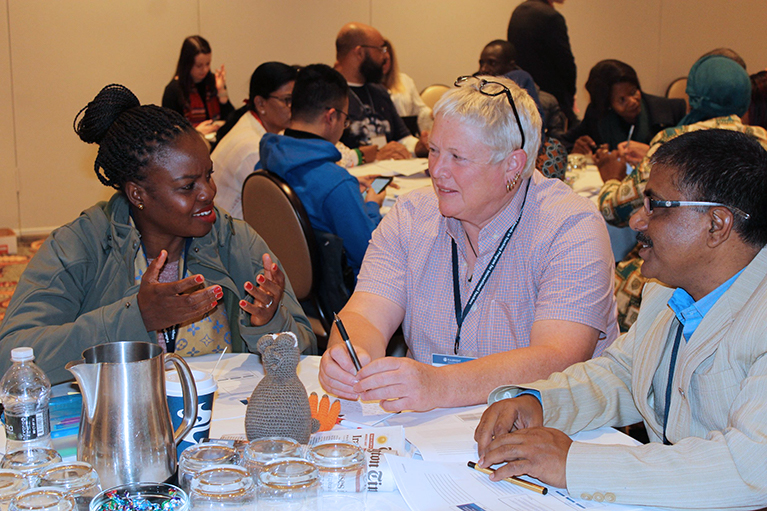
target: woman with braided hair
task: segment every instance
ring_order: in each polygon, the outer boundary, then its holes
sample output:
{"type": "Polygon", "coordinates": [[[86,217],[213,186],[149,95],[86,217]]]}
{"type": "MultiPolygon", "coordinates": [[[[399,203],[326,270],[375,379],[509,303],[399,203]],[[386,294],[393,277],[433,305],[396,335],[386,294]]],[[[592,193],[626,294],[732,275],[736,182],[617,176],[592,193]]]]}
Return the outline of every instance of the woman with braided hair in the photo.
{"type": "Polygon", "coordinates": [[[199,35],[186,37],[183,42],[174,78],[165,88],[162,100],[162,106],[173,110],[185,116],[201,134],[215,133],[234,109],[229,99],[226,84],[226,73],[223,65],[211,73],[212,52],[208,41],[199,35]]]}
{"type": "Polygon", "coordinates": [[[178,113],[153,105],[141,105],[131,91],[120,85],[107,85],[75,118],[75,130],[83,141],[100,145],[94,168],[101,182],[118,190],[108,202],[99,203],[83,212],[76,220],[54,231],[29,264],[21,278],[0,330],[0,372],[6,371],[12,347],[34,346],[38,364],[54,383],[72,378],[64,367],[68,361],[78,358],[84,349],[103,342],[134,340],[157,342],[166,350],[189,356],[222,351],[226,346],[232,351],[248,351],[266,333],[292,331],[298,336],[301,351],[314,352],[317,343],[284,273],[266,244],[248,225],[217,209],[213,203],[216,192],[207,146],[188,121],[178,113]]]}

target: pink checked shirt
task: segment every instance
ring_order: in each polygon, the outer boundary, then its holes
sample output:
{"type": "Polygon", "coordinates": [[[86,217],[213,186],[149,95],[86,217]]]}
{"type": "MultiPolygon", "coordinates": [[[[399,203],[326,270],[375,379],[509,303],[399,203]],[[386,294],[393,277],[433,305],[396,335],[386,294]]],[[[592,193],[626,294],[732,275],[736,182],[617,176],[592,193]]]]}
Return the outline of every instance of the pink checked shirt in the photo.
{"type": "MultiPolygon", "coordinates": [[[[535,170],[522,217],[501,258],[462,326],[459,355],[477,357],[529,346],[529,334],[534,321],[554,319],[586,324],[602,332],[593,356],[598,356],[618,335],[613,287],[614,261],[604,220],[591,201],[577,195],[559,180],[546,178],[535,170]]],[[[460,288],[463,308],[508,229],[519,216],[526,184],[525,180],[510,204],[480,232],[473,280],[468,282],[465,254],[469,249],[460,221],[443,217],[439,212],[437,198],[431,189],[420,189],[401,197],[373,233],[359,276],[356,291],[367,292],[387,298],[405,309],[403,331],[412,355],[418,361],[431,363],[431,354],[453,354],[456,331],[450,239],[455,239],[458,247],[460,288]]]]}

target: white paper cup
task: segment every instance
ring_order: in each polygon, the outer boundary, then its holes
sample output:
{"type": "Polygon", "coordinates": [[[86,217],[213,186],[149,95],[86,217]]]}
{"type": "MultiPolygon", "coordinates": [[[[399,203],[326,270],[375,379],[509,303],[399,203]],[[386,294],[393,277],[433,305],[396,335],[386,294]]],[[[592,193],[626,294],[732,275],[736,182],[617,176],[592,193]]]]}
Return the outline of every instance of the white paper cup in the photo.
{"type": "MultiPolygon", "coordinates": [[[[180,456],[184,449],[199,443],[209,438],[214,396],[217,389],[217,382],[213,379],[211,374],[204,371],[192,370],[197,390],[198,400],[197,418],[195,424],[191,430],[183,439],[177,449],[177,455],[180,456]]],[[[166,376],[166,391],[169,409],[174,430],[181,424],[184,415],[182,390],[178,373],[174,371],[167,371],[166,376]]]]}

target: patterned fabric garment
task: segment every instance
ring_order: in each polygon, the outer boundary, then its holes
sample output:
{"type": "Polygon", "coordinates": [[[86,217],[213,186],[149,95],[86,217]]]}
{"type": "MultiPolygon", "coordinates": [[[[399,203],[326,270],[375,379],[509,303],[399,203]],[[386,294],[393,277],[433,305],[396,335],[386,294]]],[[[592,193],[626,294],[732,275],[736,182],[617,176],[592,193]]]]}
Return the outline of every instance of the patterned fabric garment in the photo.
{"type": "Polygon", "coordinates": [[[564,179],[567,167],[567,151],[562,143],[555,138],[546,136],[543,141],[536,160],[536,167],[545,177],[549,178],[564,179]]]}
{"type": "MultiPolygon", "coordinates": [[[[231,349],[231,334],[225,310],[223,303],[220,303],[213,311],[205,314],[202,318],[180,324],[176,333],[175,352],[183,357],[193,357],[213,353],[220,353],[227,347],[231,349]]],[[[161,272],[158,280],[162,283],[167,283],[191,276],[190,272],[186,270],[186,275],[182,275],[178,260],[174,262],[167,262],[161,272]]],[[[134,262],[135,274],[135,280],[138,285],[148,266],[153,261],[146,258],[143,247],[142,247],[134,262]]],[[[158,342],[165,352],[167,350],[165,335],[162,331],[157,331],[158,342]]],[[[204,288],[204,283],[194,290],[204,288]]],[[[180,260],[184,259],[183,253],[180,260]]]]}
{"type": "MultiPolygon", "coordinates": [[[[613,289],[614,262],[604,221],[589,200],[578,196],[559,180],[548,179],[535,170],[521,220],[480,295],[462,325],[459,355],[477,357],[529,346],[529,333],[534,322],[544,320],[563,320],[587,325],[602,332],[593,355],[597,355],[618,336],[613,289]]],[[[365,256],[355,292],[368,292],[388,299],[406,310],[402,327],[409,348],[416,361],[431,363],[431,354],[453,354],[457,326],[454,303],[451,240],[455,240],[460,255],[458,267],[461,306],[465,307],[471,293],[493,257],[505,233],[520,215],[527,179],[508,206],[480,231],[477,248],[478,258],[471,276],[464,256],[469,249],[460,221],[439,215],[438,200],[431,189],[418,189],[400,198],[375,231],[365,256]]]]}

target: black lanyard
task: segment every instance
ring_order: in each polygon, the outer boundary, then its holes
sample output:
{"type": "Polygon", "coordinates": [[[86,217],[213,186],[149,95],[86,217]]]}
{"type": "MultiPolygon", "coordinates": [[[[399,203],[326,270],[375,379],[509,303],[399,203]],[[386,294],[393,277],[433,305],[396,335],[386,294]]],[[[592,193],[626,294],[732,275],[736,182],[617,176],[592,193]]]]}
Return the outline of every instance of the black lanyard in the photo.
{"type": "Polygon", "coordinates": [[[677,329],[671,355],[669,370],[669,374],[665,398],[665,406],[663,424],[663,443],[666,445],[671,445],[671,443],[666,436],[666,432],[673,389],[673,378],[682,334],[684,327],[677,319],[679,325],[677,329]]]}
{"type": "Polygon", "coordinates": [[[458,259],[457,246],[455,240],[451,238],[452,246],[452,259],[453,281],[455,314],[457,326],[457,331],[454,346],[454,354],[458,354],[460,342],[460,337],[462,324],[472,307],[478,298],[486,283],[496,266],[500,258],[508,244],[517,226],[521,220],[531,180],[528,181],[519,216],[512,226],[507,230],[501,242],[470,296],[465,308],[461,309],[461,304],[460,285],[458,271],[458,259]]]}

